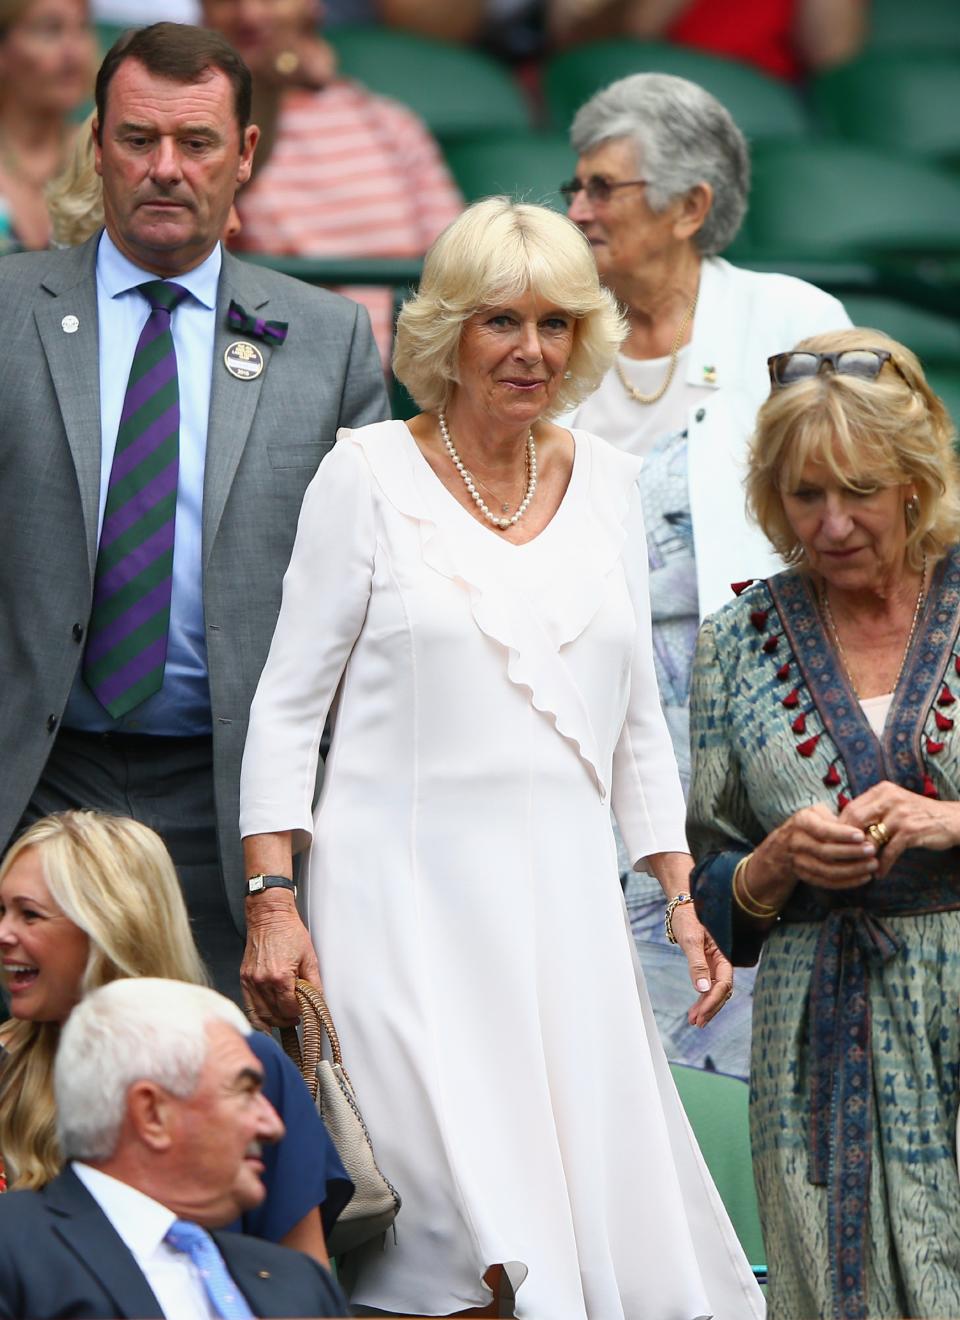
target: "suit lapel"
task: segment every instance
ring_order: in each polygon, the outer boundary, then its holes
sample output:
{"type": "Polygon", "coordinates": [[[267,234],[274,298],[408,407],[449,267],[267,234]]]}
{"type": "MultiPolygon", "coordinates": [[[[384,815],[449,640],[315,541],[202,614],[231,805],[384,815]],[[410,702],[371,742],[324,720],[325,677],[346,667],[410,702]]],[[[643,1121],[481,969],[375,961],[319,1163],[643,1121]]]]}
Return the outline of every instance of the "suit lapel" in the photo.
{"type": "Polygon", "coordinates": [[[265,341],[254,341],[264,360],[264,369],[257,378],[242,380],[231,375],[224,364],[224,354],[231,343],[248,338],[227,325],[227,310],[233,298],[249,312],[262,316],[270,297],[257,278],[255,269],[224,252],[218,293],[203,498],[203,563],[207,565],[229,492],[255,416],[263,382],[269,370],[273,349],[265,341]]]}
{"type": "Polygon", "coordinates": [[[86,535],[91,578],[96,564],[100,482],[101,436],[98,317],[96,283],[96,258],[99,234],[79,248],[65,252],[41,283],[51,297],[35,308],[35,319],[62,417],[77,476],[86,535]],[[76,330],[66,329],[75,323],[76,330]]]}
{"type": "Polygon", "coordinates": [[[163,1312],[136,1261],[99,1206],[69,1167],[41,1192],[50,1216],[53,1229],[88,1269],[97,1282],[109,1295],[117,1316],[137,1317],[141,1320],[162,1320],[163,1312]]]}

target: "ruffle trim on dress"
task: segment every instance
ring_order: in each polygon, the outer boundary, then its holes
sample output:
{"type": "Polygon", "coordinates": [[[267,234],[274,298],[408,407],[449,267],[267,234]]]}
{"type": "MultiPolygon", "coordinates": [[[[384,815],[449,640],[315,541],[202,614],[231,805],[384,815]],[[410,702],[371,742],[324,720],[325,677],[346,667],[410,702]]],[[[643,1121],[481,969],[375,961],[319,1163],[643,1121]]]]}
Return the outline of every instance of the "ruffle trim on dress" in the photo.
{"type": "MultiPolygon", "coordinates": [[[[572,481],[590,492],[577,507],[577,537],[554,538],[552,521],[539,535],[552,541],[548,570],[534,595],[519,590],[508,561],[485,549],[480,537],[495,535],[474,522],[432,472],[403,423],[394,422],[356,432],[345,428],[338,435],[362,446],[377,486],[398,512],[417,523],[424,564],[467,590],[474,619],[481,632],[506,650],[509,681],[526,690],[535,709],[551,718],[561,736],[573,744],[605,801],[609,794],[609,756],[602,755],[586,703],[560,651],[584,633],[604,602],[607,582],[619,563],[627,534],[625,523],[636,491],[637,461],[612,449],[602,454],[589,436],[580,432],[572,481]]],[[[566,517],[571,511],[562,504],[553,519],[566,517]]]]}

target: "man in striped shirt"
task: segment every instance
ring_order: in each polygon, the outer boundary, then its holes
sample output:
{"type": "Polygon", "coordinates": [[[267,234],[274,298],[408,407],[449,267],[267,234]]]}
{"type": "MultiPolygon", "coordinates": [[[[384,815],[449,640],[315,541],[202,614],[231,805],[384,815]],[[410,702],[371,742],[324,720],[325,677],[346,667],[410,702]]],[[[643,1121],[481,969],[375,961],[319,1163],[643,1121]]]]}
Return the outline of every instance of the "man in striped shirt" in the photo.
{"type": "MultiPolygon", "coordinates": [[[[305,257],[420,256],[442,229],[459,214],[463,202],[434,140],[421,120],[406,106],[376,95],[354,82],[336,77],[333,51],[315,35],[316,1],[305,0],[203,0],[204,22],[227,38],[247,62],[254,76],[254,118],[263,131],[253,179],[236,200],[243,227],[236,246],[245,250],[305,257]]],[[[367,307],[384,362],[389,363],[392,328],[392,297],[384,288],[339,289],[367,307]]]]}

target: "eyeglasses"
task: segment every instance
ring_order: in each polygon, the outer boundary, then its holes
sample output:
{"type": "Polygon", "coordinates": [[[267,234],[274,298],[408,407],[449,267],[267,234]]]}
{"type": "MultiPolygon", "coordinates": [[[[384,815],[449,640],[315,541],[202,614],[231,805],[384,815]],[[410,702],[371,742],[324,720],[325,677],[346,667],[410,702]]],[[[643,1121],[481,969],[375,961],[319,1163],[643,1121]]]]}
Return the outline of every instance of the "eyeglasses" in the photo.
{"type": "Polygon", "coordinates": [[[609,202],[613,192],[617,189],[629,186],[639,186],[648,184],[649,180],[641,179],[613,182],[599,175],[592,175],[585,181],[576,177],[565,183],[561,184],[559,190],[569,207],[580,192],[585,191],[588,201],[604,203],[609,202]]]}
{"type": "Polygon", "coordinates": [[[826,364],[837,374],[846,375],[866,380],[875,380],[888,360],[906,382],[904,374],[888,350],[870,348],[853,349],[821,352],[805,351],[790,351],[777,354],[767,358],[771,383],[774,388],[782,388],[801,380],[816,377],[826,364]]]}

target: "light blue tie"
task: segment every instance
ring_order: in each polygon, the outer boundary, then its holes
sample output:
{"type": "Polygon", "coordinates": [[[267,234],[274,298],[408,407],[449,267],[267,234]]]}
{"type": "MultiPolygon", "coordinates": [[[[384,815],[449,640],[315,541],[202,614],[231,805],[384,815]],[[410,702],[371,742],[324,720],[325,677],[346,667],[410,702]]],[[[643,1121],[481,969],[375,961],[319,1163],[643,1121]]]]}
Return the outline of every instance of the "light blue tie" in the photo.
{"type": "Polygon", "coordinates": [[[226,1320],[254,1320],[252,1312],[230,1275],[215,1243],[206,1230],[196,1224],[178,1219],[171,1226],[165,1236],[165,1241],[174,1249],[187,1255],[198,1270],[204,1287],[216,1314],[226,1320]]]}

